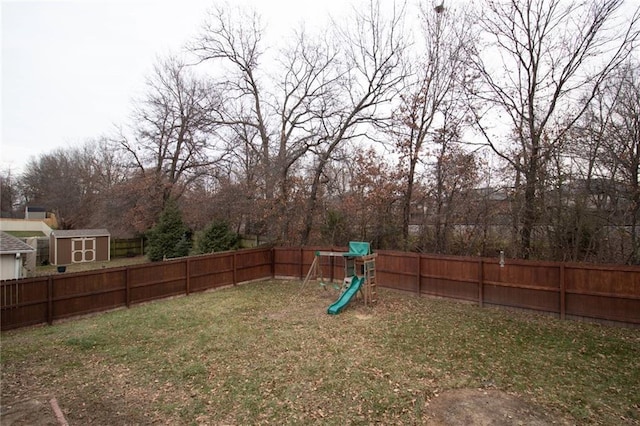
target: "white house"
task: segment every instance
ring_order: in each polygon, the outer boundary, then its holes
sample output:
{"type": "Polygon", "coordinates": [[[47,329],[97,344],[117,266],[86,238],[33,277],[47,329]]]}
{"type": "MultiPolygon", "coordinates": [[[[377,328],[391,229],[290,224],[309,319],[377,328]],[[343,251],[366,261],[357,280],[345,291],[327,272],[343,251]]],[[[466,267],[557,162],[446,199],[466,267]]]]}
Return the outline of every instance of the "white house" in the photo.
{"type": "Polygon", "coordinates": [[[4,280],[22,278],[23,276],[24,263],[27,253],[35,252],[35,249],[17,238],[5,232],[0,232],[0,280],[4,280]]]}

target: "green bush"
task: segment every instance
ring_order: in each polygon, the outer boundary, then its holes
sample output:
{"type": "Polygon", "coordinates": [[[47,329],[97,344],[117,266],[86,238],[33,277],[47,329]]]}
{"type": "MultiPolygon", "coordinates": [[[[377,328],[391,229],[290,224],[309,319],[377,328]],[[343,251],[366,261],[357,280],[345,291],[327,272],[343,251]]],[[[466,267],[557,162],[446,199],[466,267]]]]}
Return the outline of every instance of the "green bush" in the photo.
{"type": "Polygon", "coordinates": [[[235,249],[239,247],[240,239],[239,235],[231,230],[227,222],[221,221],[213,221],[199,236],[196,243],[197,252],[201,254],[230,250],[235,249]]]}
{"type": "Polygon", "coordinates": [[[158,261],[167,258],[173,258],[187,256],[191,247],[190,231],[183,222],[181,213],[175,201],[170,200],[165,207],[161,214],[157,225],[148,232],[148,236],[147,255],[151,261],[158,261]]]}

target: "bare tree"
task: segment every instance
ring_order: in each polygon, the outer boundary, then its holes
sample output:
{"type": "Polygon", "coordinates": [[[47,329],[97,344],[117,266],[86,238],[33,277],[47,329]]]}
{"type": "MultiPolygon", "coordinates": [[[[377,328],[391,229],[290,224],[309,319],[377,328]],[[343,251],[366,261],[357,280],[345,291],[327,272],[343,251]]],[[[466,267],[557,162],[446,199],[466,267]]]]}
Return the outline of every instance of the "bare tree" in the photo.
{"type": "MultiPolygon", "coordinates": [[[[21,177],[20,181],[26,204],[40,204],[55,213],[59,226],[63,229],[72,229],[84,227],[91,225],[99,210],[99,200],[105,193],[111,183],[104,181],[107,177],[107,164],[103,161],[105,152],[101,149],[100,142],[89,142],[79,147],[63,149],[58,149],[30,161],[21,177]]],[[[113,179],[113,169],[111,169],[113,179]]]]}
{"type": "Polygon", "coordinates": [[[405,249],[409,249],[409,225],[413,199],[413,192],[419,165],[425,154],[425,149],[428,142],[441,142],[439,151],[443,156],[449,144],[435,134],[458,134],[463,126],[463,119],[468,112],[463,94],[463,86],[467,78],[469,64],[466,55],[465,46],[473,42],[467,15],[463,12],[436,7],[436,9],[422,9],[422,20],[425,48],[423,53],[414,61],[416,70],[407,78],[408,84],[400,96],[400,104],[394,115],[394,124],[392,131],[401,160],[401,166],[405,171],[405,187],[402,205],[403,217],[402,236],[405,243],[405,249]]]}
{"type": "Polygon", "coordinates": [[[603,141],[603,151],[602,160],[608,167],[609,175],[612,183],[611,188],[616,190],[619,203],[618,207],[620,216],[617,225],[628,231],[627,235],[631,248],[625,253],[626,257],[622,259],[625,263],[640,264],[640,237],[638,228],[640,227],[640,134],[640,74],[637,61],[630,61],[613,76],[610,87],[611,92],[610,96],[611,102],[610,119],[605,123],[606,135],[603,141]]]}
{"type": "Polygon", "coordinates": [[[165,203],[170,197],[178,198],[190,183],[202,176],[210,173],[210,168],[222,161],[226,153],[212,142],[214,127],[211,113],[220,106],[221,101],[217,92],[183,63],[174,56],[159,62],[156,66],[153,74],[147,81],[148,92],[134,111],[132,130],[133,136],[129,137],[122,132],[119,141],[120,145],[128,154],[131,166],[137,169],[143,176],[153,177],[165,203]]]}
{"type": "Polygon", "coordinates": [[[372,133],[375,128],[388,125],[390,121],[390,113],[384,111],[396,94],[405,76],[404,55],[407,45],[403,30],[405,7],[394,4],[391,11],[383,12],[381,2],[370,0],[366,8],[354,12],[356,17],[349,19],[350,26],[344,28],[337,26],[336,42],[342,49],[337,65],[341,70],[338,74],[342,76],[338,81],[339,85],[331,104],[322,110],[322,133],[319,146],[314,149],[315,160],[311,173],[311,186],[306,203],[304,225],[301,238],[302,244],[307,244],[311,234],[322,176],[335,151],[346,141],[365,136],[367,132],[372,133]]]}
{"type": "Polygon", "coordinates": [[[435,162],[430,171],[431,182],[429,195],[433,203],[431,214],[431,225],[434,231],[434,251],[438,253],[447,253],[450,248],[451,234],[457,222],[462,222],[461,214],[464,210],[464,195],[469,193],[476,185],[478,181],[478,166],[474,153],[467,152],[455,143],[458,137],[455,129],[450,132],[445,129],[440,131],[436,139],[437,148],[434,154],[435,162]]]}
{"type": "Polygon", "coordinates": [[[382,249],[396,249],[402,244],[400,229],[401,221],[399,201],[401,194],[401,185],[398,178],[399,172],[390,162],[384,161],[383,156],[373,149],[369,149],[354,153],[352,161],[359,166],[349,168],[345,171],[349,180],[349,188],[342,197],[341,210],[348,219],[344,221],[343,228],[344,232],[362,241],[370,241],[374,247],[382,249]]]}
{"type": "Polygon", "coordinates": [[[404,46],[400,32],[401,14],[394,9],[394,14],[387,22],[382,16],[379,3],[371,1],[366,11],[358,14],[352,27],[339,30],[331,41],[312,42],[304,32],[295,33],[292,44],[270,56],[274,59],[269,64],[262,46],[263,30],[257,14],[219,8],[214,11],[202,34],[190,48],[204,62],[214,62],[226,68],[225,76],[219,80],[230,99],[219,112],[218,121],[228,129],[229,140],[234,142],[248,163],[257,163],[263,198],[270,204],[271,213],[265,214],[265,219],[278,224],[277,237],[282,240],[290,233],[290,220],[293,216],[292,204],[288,203],[296,177],[295,167],[309,154],[313,156],[310,188],[306,204],[300,242],[307,243],[311,231],[323,170],[340,144],[361,134],[362,124],[375,122],[379,114],[378,108],[388,102],[399,80],[397,71],[404,46]],[[262,60],[273,67],[270,74],[261,70],[262,60]]]}
{"type": "Polygon", "coordinates": [[[318,118],[331,102],[333,88],[338,77],[334,68],[335,52],[331,44],[311,41],[304,31],[294,33],[289,44],[264,61],[271,72],[263,71],[263,32],[260,17],[253,13],[231,8],[216,8],[211,14],[200,37],[189,47],[203,62],[213,62],[227,71],[224,76],[214,76],[227,94],[227,100],[217,112],[216,121],[225,126],[227,139],[244,165],[249,184],[261,188],[261,196],[271,205],[272,213],[265,218],[279,224],[278,236],[281,240],[288,232],[290,215],[286,210],[296,164],[318,143],[322,121],[318,118]]]}
{"type": "Polygon", "coordinates": [[[588,1],[584,2],[556,0],[496,1],[487,0],[481,6],[482,15],[477,20],[484,35],[482,42],[470,47],[469,54],[475,61],[475,67],[482,81],[480,85],[472,86],[471,95],[484,103],[485,107],[474,109],[478,128],[491,148],[514,168],[522,186],[522,214],[519,221],[520,243],[520,255],[526,258],[531,256],[533,231],[538,219],[537,203],[539,195],[538,179],[545,161],[584,112],[607,76],[626,60],[638,39],[640,13],[637,8],[627,23],[621,22],[618,14],[622,11],[623,0],[588,1]],[[506,119],[512,133],[506,138],[500,138],[491,127],[500,118],[506,119]]]}
{"type": "Polygon", "coordinates": [[[20,206],[21,198],[20,194],[19,181],[10,169],[0,171],[0,205],[1,217],[5,218],[5,217],[9,218],[18,217],[18,209],[20,206]]]}

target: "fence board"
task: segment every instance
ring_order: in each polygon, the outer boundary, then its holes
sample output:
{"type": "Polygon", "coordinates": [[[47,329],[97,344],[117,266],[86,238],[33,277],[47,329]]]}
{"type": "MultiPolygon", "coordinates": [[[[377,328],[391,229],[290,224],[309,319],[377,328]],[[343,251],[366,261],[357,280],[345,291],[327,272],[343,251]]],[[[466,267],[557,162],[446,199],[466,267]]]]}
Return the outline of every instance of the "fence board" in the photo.
{"type": "Polygon", "coordinates": [[[536,310],[560,314],[560,300],[556,291],[542,290],[534,288],[517,285],[492,284],[485,281],[484,290],[484,303],[487,304],[536,310]]]}
{"type": "MultiPolygon", "coordinates": [[[[421,269],[423,276],[438,276],[445,277],[450,280],[465,282],[477,282],[478,278],[478,260],[473,258],[459,257],[461,258],[441,257],[430,257],[422,255],[420,259],[421,265],[421,269]]],[[[489,279],[487,276],[485,279],[489,279]]]]}
{"type": "Polygon", "coordinates": [[[593,318],[636,324],[640,324],[640,297],[628,298],[618,295],[602,295],[582,294],[567,292],[566,299],[566,315],[573,316],[593,318]]]}
{"type": "Polygon", "coordinates": [[[130,273],[130,303],[135,304],[167,297],[175,296],[186,293],[186,259],[173,260],[134,266],[130,273]]]}
{"type": "Polygon", "coordinates": [[[190,280],[190,292],[198,292],[233,284],[233,254],[225,254],[213,257],[211,256],[199,256],[190,259],[190,268],[189,272],[190,280]]]}
{"type": "Polygon", "coordinates": [[[236,271],[236,279],[235,283],[240,283],[273,277],[273,257],[271,249],[259,248],[257,249],[253,249],[238,251],[236,253],[236,263],[235,267],[236,271]]]}
{"type": "Polygon", "coordinates": [[[640,284],[640,270],[629,268],[612,268],[598,267],[587,265],[567,265],[565,268],[565,285],[568,291],[600,293],[605,294],[613,294],[633,296],[639,294],[640,284]]]}
{"type": "Polygon", "coordinates": [[[103,311],[126,305],[126,269],[121,268],[99,270],[88,279],[84,273],[52,276],[52,315],[57,319],[65,318],[95,312],[103,311]]]}
{"type": "Polygon", "coordinates": [[[0,285],[0,303],[1,309],[0,322],[2,330],[46,322],[49,301],[47,292],[48,290],[48,277],[39,277],[19,280],[3,281],[0,285]]]}
{"type": "Polygon", "coordinates": [[[379,251],[376,260],[376,272],[378,279],[378,285],[404,291],[413,292],[418,292],[420,285],[417,276],[417,272],[420,267],[420,259],[417,254],[405,253],[404,256],[401,252],[385,251],[379,251]]]}
{"type": "Polygon", "coordinates": [[[301,252],[299,248],[281,247],[277,247],[273,249],[274,275],[277,277],[299,277],[302,259],[301,258],[301,252]]]}
{"type": "Polygon", "coordinates": [[[471,301],[478,301],[478,283],[476,282],[463,281],[443,278],[427,277],[429,276],[421,278],[421,294],[439,297],[450,298],[471,301]]]}
{"type": "Polygon", "coordinates": [[[496,262],[489,262],[485,263],[484,276],[485,281],[489,281],[501,283],[519,284],[534,287],[546,288],[559,290],[560,286],[560,264],[556,264],[532,262],[510,261],[503,268],[496,262]]]}

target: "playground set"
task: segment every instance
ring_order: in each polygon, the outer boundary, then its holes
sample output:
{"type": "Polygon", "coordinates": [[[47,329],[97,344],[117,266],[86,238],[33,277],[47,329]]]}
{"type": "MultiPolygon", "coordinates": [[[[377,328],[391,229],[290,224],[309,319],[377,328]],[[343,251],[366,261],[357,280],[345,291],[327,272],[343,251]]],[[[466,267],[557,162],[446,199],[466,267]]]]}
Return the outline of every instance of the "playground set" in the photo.
{"type": "MultiPolygon", "coordinates": [[[[333,315],[339,314],[359,293],[363,298],[365,306],[371,305],[377,302],[377,290],[375,260],[377,255],[371,252],[369,243],[353,241],[349,243],[349,252],[317,251],[312,264],[303,282],[303,287],[312,279],[316,280],[326,289],[328,285],[333,285],[334,289],[340,290],[340,296],[333,304],[328,307],[327,313],[333,315]],[[341,285],[333,284],[333,279],[329,282],[325,282],[322,276],[322,259],[342,258],[344,262],[344,278],[341,285]]],[[[333,268],[333,261],[329,265],[333,268]]]]}

